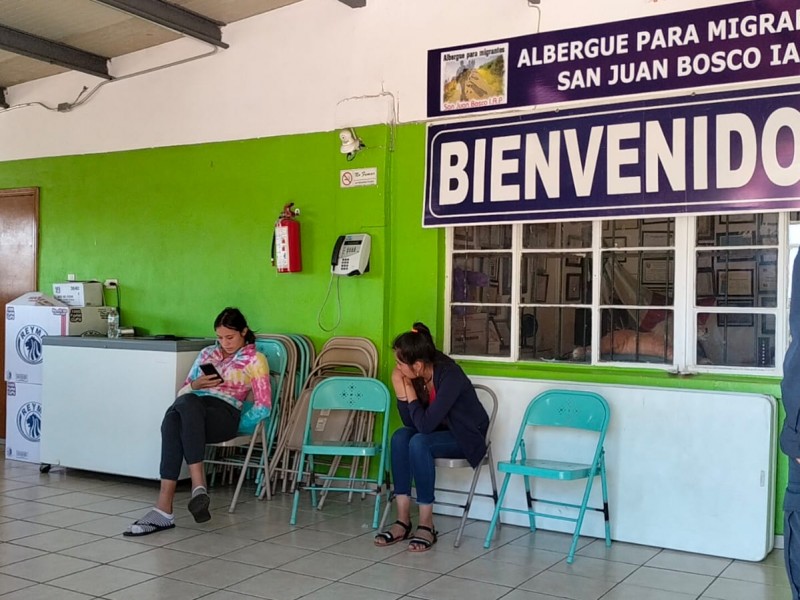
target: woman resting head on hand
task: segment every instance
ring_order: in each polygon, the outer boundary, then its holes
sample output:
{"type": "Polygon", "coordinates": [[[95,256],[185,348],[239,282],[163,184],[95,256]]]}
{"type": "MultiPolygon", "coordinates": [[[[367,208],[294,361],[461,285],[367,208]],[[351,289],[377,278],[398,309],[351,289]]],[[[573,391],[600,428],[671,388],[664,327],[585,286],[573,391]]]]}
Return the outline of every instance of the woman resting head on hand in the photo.
{"type": "Polygon", "coordinates": [[[387,546],[409,539],[409,551],[420,552],[429,550],[438,539],[433,523],[433,510],[435,479],[434,458],[466,458],[474,468],[478,465],[486,453],[485,437],[490,418],[478,399],[472,384],[463,371],[452,359],[436,349],[430,330],[422,323],[416,322],[410,330],[398,335],[393,344],[396,363],[391,378],[397,401],[397,407],[404,426],[393,434],[391,442],[391,462],[398,519],[386,530],[375,536],[375,546],[387,546]],[[413,537],[410,511],[412,479],[417,493],[416,501],[419,509],[419,524],[413,537]]]}

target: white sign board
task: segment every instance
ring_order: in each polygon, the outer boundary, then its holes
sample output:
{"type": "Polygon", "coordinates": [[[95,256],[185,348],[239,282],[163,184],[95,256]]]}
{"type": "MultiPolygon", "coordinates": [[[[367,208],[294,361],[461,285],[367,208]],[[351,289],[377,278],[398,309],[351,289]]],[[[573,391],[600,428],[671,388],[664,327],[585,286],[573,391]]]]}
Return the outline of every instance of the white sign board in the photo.
{"type": "MultiPolygon", "coordinates": [[[[751,561],[761,561],[773,547],[777,421],[776,399],[756,394],[600,384],[559,383],[558,388],[594,391],[601,394],[610,404],[611,416],[605,444],[612,540],[751,561]]],[[[496,392],[501,408],[492,433],[492,451],[496,462],[509,459],[527,403],[553,383],[536,380],[471,376],[472,382],[486,385],[496,392]]],[[[547,459],[586,462],[587,447],[590,455],[595,443],[578,432],[552,429],[527,440],[529,455],[547,459]]],[[[535,480],[538,496],[566,502],[579,502],[585,481],[535,480]]],[[[462,473],[460,468],[437,471],[437,485],[452,489],[468,489],[472,474],[462,473]]],[[[525,510],[527,504],[521,477],[512,477],[503,506],[525,510]]],[[[600,538],[604,537],[602,512],[587,511],[582,534],[600,538]]],[[[471,518],[490,519],[493,507],[491,499],[476,498],[470,513],[471,518]]],[[[538,518],[536,528],[573,532],[573,524],[551,519],[538,518]]],[[[502,512],[503,522],[528,527],[527,517],[502,512]]],[[[602,506],[599,478],[594,482],[589,505],[602,506]]],[[[574,516],[575,511],[538,505],[539,511],[574,516]]],[[[482,492],[490,491],[486,468],[478,489],[482,492]]]]}
{"type": "Polygon", "coordinates": [[[370,186],[377,186],[377,167],[360,169],[349,169],[340,171],[340,184],[341,188],[348,188],[370,186]]]}

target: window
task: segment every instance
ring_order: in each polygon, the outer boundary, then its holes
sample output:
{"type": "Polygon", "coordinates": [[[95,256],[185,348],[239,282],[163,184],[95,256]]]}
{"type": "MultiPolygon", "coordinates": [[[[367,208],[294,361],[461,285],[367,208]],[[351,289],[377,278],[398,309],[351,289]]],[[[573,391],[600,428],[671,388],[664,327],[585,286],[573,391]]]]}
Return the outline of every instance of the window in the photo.
{"type": "Polygon", "coordinates": [[[505,361],[549,361],[586,364],[634,364],[682,370],[777,371],[786,339],[786,258],[789,242],[784,230],[797,237],[791,247],[800,246],[800,218],[795,214],[741,214],[459,227],[448,229],[449,353],[505,361]]]}

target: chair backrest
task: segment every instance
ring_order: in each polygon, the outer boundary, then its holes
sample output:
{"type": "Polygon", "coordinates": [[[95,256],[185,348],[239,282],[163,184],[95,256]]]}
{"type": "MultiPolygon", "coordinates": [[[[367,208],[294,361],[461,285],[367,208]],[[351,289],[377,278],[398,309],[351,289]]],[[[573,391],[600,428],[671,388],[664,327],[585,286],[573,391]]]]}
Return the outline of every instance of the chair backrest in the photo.
{"type": "Polygon", "coordinates": [[[608,425],[610,410],[606,400],[597,393],[591,392],[555,389],[545,391],[534,398],[527,408],[523,422],[523,427],[533,425],[591,430],[604,433],[608,425]]]}
{"type": "Polygon", "coordinates": [[[286,370],[288,357],[285,346],[278,340],[263,338],[257,338],[255,343],[258,351],[265,355],[271,371],[277,373],[282,378],[286,370]]]}
{"type": "Polygon", "coordinates": [[[377,364],[369,352],[363,348],[355,346],[350,347],[346,346],[331,345],[321,350],[316,359],[315,368],[332,365],[351,364],[358,365],[363,368],[368,377],[375,377],[377,370],[377,364]]]}
{"type": "Polygon", "coordinates": [[[288,353],[283,343],[275,339],[257,338],[255,343],[258,351],[264,354],[267,359],[270,371],[270,374],[273,408],[276,408],[276,404],[280,403],[284,385],[288,359],[288,353]]]}
{"type": "Polygon", "coordinates": [[[385,384],[375,378],[360,377],[334,376],[321,381],[312,389],[307,416],[304,437],[305,443],[311,442],[313,435],[312,421],[315,411],[347,411],[339,414],[353,415],[355,411],[383,413],[383,420],[381,438],[383,444],[387,440],[389,421],[389,411],[391,404],[390,393],[385,384]]]}
{"type": "Polygon", "coordinates": [[[322,350],[332,347],[340,347],[359,348],[366,352],[370,357],[371,362],[376,365],[378,364],[378,350],[374,343],[369,339],[361,337],[335,336],[326,341],[323,346],[322,350]]]}
{"type": "Polygon", "coordinates": [[[494,425],[498,409],[498,400],[494,391],[487,386],[480,384],[473,384],[473,386],[477,392],[484,392],[477,394],[479,401],[481,401],[489,416],[489,423],[485,438],[487,445],[490,443],[491,435],[494,425]]]}
{"type": "Polygon", "coordinates": [[[529,427],[561,428],[587,431],[599,433],[593,445],[594,457],[592,464],[596,464],[603,451],[603,446],[610,415],[610,409],[604,398],[598,394],[591,392],[552,389],[537,395],[529,404],[525,412],[511,456],[511,461],[526,457],[525,433],[529,427]]]}
{"type": "Polygon", "coordinates": [[[310,411],[317,410],[353,410],[375,412],[386,412],[390,404],[390,395],[387,387],[377,379],[365,377],[343,377],[335,376],[320,381],[312,390],[310,401],[310,411]]]}

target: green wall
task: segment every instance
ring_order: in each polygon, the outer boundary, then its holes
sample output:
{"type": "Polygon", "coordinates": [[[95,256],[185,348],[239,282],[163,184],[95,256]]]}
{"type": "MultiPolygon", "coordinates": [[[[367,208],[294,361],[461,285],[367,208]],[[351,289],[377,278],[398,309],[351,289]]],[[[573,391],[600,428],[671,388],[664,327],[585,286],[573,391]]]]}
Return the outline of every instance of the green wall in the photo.
{"type": "MultiPolygon", "coordinates": [[[[382,307],[386,277],[386,151],[387,127],[373,127],[360,132],[376,150],[363,152],[350,164],[338,151],[338,139],[331,133],[0,163],[0,188],[31,186],[40,188],[40,290],[49,291],[53,282],[65,280],[67,273],[76,273],[79,278],[117,278],[120,283],[122,324],[135,325],[148,334],[213,335],[212,321],[225,305],[239,305],[257,332],[304,331],[317,342],[330,337],[316,323],[329,284],[331,250],[338,234],[364,231],[374,236],[369,276],[339,279],[343,316],[336,335],[364,334],[380,345],[384,335],[382,307]],[[293,201],[300,210],[303,270],[296,274],[280,274],[269,264],[273,225],[284,204],[293,201]],[[379,186],[342,190],[339,185],[339,169],[375,165],[380,171],[379,186]]],[[[323,324],[330,328],[336,318],[335,293],[323,312],[323,324]]]]}
{"type": "MultiPolygon", "coordinates": [[[[212,320],[224,305],[239,305],[256,331],[305,333],[319,346],[332,335],[360,335],[374,340],[382,355],[382,377],[385,381],[394,363],[389,350],[393,337],[421,319],[443,338],[444,234],[421,227],[425,150],[425,125],[411,124],[395,128],[379,125],[357,130],[367,146],[349,163],[338,151],[338,136],[333,132],[79,156],[47,158],[0,163],[0,188],[40,187],[40,290],[49,291],[51,284],[75,272],[79,278],[119,279],[123,325],[136,325],[146,333],[212,336],[212,320]],[[362,231],[373,235],[370,273],[362,277],[339,278],[342,316],[341,325],[331,334],[318,327],[317,318],[328,289],[331,247],[339,234],[362,231]],[[278,275],[270,264],[270,246],[274,222],[286,202],[295,202],[301,211],[303,272],[278,275]],[[378,167],[378,186],[350,189],[339,188],[340,169],[378,167]]],[[[664,372],[554,365],[464,362],[468,374],[761,393],[779,397],[779,379],[699,375],[680,379],[664,372]]],[[[786,458],[778,453],[776,532],[782,532],[782,498],[787,476],[786,458]]],[[[323,325],[329,328],[336,319],[335,291],[322,314],[323,325]]]]}

